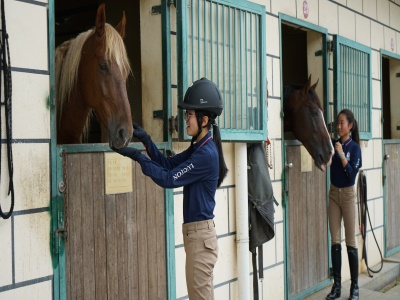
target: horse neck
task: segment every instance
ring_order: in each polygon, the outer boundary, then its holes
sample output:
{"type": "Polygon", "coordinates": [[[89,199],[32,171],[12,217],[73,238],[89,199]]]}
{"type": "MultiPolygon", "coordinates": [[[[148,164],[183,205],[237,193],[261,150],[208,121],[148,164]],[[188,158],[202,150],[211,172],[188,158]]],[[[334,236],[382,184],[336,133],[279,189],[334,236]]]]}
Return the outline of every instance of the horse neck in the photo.
{"type": "Polygon", "coordinates": [[[76,88],[71,94],[69,101],[65,104],[63,108],[61,117],[59,121],[57,122],[58,128],[57,140],[59,144],[74,144],[82,142],[82,133],[86,124],[89,113],[91,109],[86,105],[82,96],[76,88]]]}

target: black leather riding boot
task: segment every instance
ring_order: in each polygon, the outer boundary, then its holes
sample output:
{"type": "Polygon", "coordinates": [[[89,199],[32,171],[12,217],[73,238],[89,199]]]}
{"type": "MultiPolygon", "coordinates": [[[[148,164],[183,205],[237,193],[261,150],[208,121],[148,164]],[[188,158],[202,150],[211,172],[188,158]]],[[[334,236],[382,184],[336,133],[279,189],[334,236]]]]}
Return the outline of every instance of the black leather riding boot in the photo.
{"type": "Polygon", "coordinates": [[[347,246],[347,248],[349,263],[351,278],[351,282],[350,295],[348,299],[349,300],[358,300],[359,298],[358,276],[359,269],[358,264],[358,249],[353,247],[347,246]]]}
{"type": "Polygon", "coordinates": [[[333,274],[334,282],[331,291],[327,296],[326,299],[328,300],[332,300],[340,297],[341,295],[341,266],[342,262],[341,255],[341,251],[342,249],[340,244],[336,244],[331,246],[331,255],[333,274]]]}

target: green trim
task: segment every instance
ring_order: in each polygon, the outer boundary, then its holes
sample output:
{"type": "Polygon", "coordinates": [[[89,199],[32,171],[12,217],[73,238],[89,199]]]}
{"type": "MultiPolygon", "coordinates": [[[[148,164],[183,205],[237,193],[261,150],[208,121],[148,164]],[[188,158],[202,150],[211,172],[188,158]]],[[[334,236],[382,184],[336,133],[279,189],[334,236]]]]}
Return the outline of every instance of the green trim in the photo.
{"type": "MultiPolygon", "coordinates": [[[[288,222],[289,214],[289,209],[288,196],[285,190],[288,190],[288,186],[286,170],[286,147],[288,146],[301,145],[302,143],[296,140],[290,140],[286,141],[284,138],[284,130],[283,125],[281,125],[282,147],[282,176],[283,184],[282,195],[283,203],[282,201],[284,220],[284,257],[285,255],[284,263],[285,267],[284,268],[285,287],[284,294],[285,299],[301,299],[331,284],[331,280],[327,279],[323,281],[315,286],[305,290],[293,296],[290,296],[290,263],[289,240],[289,226],[288,222]]],[[[312,30],[321,33],[323,40],[323,47],[322,52],[323,58],[323,93],[324,117],[327,123],[330,123],[329,100],[329,75],[328,71],[329,65],[329,56],[327,51],[328,33],[327,29],[282,13],[279,13],[279,25],[280,47],[280,68],[282,71],[282,24],[293,25],[299,26],[308,30],[312,30]]],[[[330,179],[328,168],[327,173],[326,182],[327,186],[326,193],[326,202],[328,206],[329,193],[328,192],[330,179]]],[[[281,84],[281,112],[282,120],[281,124],[283,123],[283,84],[281,84]]],[[[281,71],[280,76],[280,82],[283,83],[283,76],[281,71]]],[[[328,247],[328,258],[330,262],[330,247],[328,247]]],[[[329,231],[328,231],[328,246],[330,238],[329,231]]],[[[328,278],[329,276],[329,267],[328,269],[328,278]]]]}
{"type": "Polygon", "coordinates": [[[400,246],[399,246],[397,247],[396,247],[388,251],[385,251],[385,257],[388,257],[399,252],[400,252],[400,246]]]}
{"type": "MultiPolygon", "coordinates": [[[[380,52],[381,56],[386,56],[390,58],[394,58],[395,59],[400,60],[400,55],[398,55],[398,54],[387,51],[388,50],[381,49],[380,52]]],[[[381,65],[381,69],[382,71],[382,67],[381,65]]],[[[380,74],[382,74],[381,72],[380,74]]]]}
{"type": "MultiPolygon", "coordinates": [[[[260,67],[259,78],[260,95],[258,101],[260,112],[260,129],[249,129],[251,128],[242,129],[238,128],[232,129],[220,127],[221,139],[226,142],[264,141],[267,136],[267,111],[265,99],[266,99],[266,11],[265,6],[242,0],[216,0],[211,3],[221,4],[230,8],[237,8],[251,13],[256,14],[260,17],[258,42],[259,60],[260,67]]],[[[181,0],[177,0],[177,51],[178,81],[177,85],[178,89],[178,103],[181,103],[184,97],[184,94],[189,84],[189,78],[188,73],[189,65],[188,61],[189,57],[188,48],[188,26],[186,26],[188,19],[186,2],[181,0]]],[[[182,110],[178,110],[178,120],[179,128],[185,128],[185,124],[182,110]]],[[[181,130],[178,135],[180,141],[187,140],[191,138],[186,135],[185,130],[181,130]]],[[[247,109],[246,101],[241,102],[233,100],[237,104],[247,109]]],[[[203,30],[207,26],[211,26],[214,24],[201,24],[199,19],[197,26],[204,26],[203,30]]],[[[233,116],[226,116],[226,119],[233,116]]],[[[221,18],[225,18],[224,13],[221,18]]],[[[229,85],[232,83],[228,79],[229,85]]],[[[243,28],[239,29],[242,33],[243,28]]],[[[216,12],[218,15],[218,6],[216,12]]],[[[200,5],[201,0],[197,4],[200,5]]],[[[206,14],[205,10],[202,14],[206,14]]]]}
{"type": "MultiPolygon", "coordinates": [[[[162,22],[162,71],[164,75],[163,78],[163,109],[164,113],[163,117],[164,121],[163,131],[164,137],[164,142],[163,147],[167,150],[172,149],[172,140],[169,128],[169,116],[172,116],[171,76],[171,46],[170,25],[171,21],[170,16],[170,8],[168,0],[162,0],[161,6],[162,22]]],[[[164,189],[165,201],[165,213],[166,255],[167,299],[176,299],[176,273],[175,250],[174,205],[174,197],[172,189],[164,189]]]]}
{"type": "Polygon", "coordinates": [[[285,14],[283,13],[279,13],[279,18],[280,24],[285,23],[283,24],[288,24],[288,23],[293,25],[300,26],[300,28],[305,28],[309,30],[311,30],[324,34],[328,34],[328,30],[325,28],[296,18],[285,14]]]}
{"type": "Polygon", "coordinates": [[[400,139],[391,139],[389,140],[386,139],[382,140],[383,144],[398,144],[400,143],[400,139]]]}
{"type": "MultiPolygon", "coordinates": [[[[336,101],[334,104],[334,114],[336,117],[343,108],[341,94],[342,89],[341,80],[341,74],[339,71],[341,60],[340,45],[344,45],[357,50],[363,52],[368,55],[368,71],[367,69],[368,77],[368,96],[367,94],[369,119],[368,121],[369,131],[360,132],[359,134],[361,140],[368,140],[372,139],[372,64],[371,49],[366,46],[338,35],[333,35],[334,53],[334,61],[333,65],[334,71],[334,98],[336,101]]],[[[357,121],[360,123],[360,120],[357,121]]]]}
{"type": "Polygon", "coordinates": [[[55,31],[54,0],[49,0],[47,13],[48,23],[48,47],[49,83],[50,87],[49,96],[50,120],[50,134],[51,138],[50,147],[50,155],[51,159],[50,164],[51,176],[51,180],[50,184],[51,188],[50,211],[51,211],[50,245],[53,270],[53,300],[62,300],[66,299],[66,276],[64,242],[63,238],[53,235],[58,228],[64,228],[64,200],[63,196],[58,189],[58,182],[63,181],[62,160],[56,144],[55,97],[55,31]]]}
{"type": "Polygon", "coordinates": [[[166,265],[167,273],[167,299],[171,300],[176,299],[176,273],[175,250],[175,231],[174,222],[174,198],[173,189],[165,189],[165,208],[166,216],[165,214],[166,238],[166,259],[167,267],[166,265]]]}
{"type": "MultiPolygon", "coordinates": [[[[188,60],[187,41],[187,27],[183,24],[187,24],[187,19],[185,1],[181,0],[177,0],[176,4],[177,18],[176,24],[177,30],[177,67],[178,71],[177,94],[178,103],[184,99],[184,92],[188,87],[188,82],[187,75],[188,65],[187,58],[188,60]]],[[[185,128],[184,124],[183,114],[182,110],[178,110],[178,128],[185,128]]],[[[180,130],[178,133],[179,140],[185,140],[185,135],[184,130],[180,130]]]]}
{"type": "MultiPolygon", "coordinates": [[[[98,152],[114,152],[110,148],[108,144],[104,143],[101,143],[97,144],[66,144],[59,147],[62,147],[64,152],[67,153],[86,153],[91,152],[89,153],[98,152]]],[[[140,150],[145,150],[145,148],[142,143],[129,143],[128,148],[132,146],[140,150]]],[[[157,147],[161,149],[169,149],[168,147],[168,143],[163,142],[161,143],[156,143],[157,147]]]]}

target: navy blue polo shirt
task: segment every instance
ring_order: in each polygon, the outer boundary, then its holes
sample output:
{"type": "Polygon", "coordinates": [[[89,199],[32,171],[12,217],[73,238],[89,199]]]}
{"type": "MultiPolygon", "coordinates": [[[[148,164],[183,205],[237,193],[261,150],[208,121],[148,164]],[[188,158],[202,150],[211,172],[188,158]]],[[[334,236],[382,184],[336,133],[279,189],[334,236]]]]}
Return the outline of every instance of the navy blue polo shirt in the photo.
{"type": "MultiPolygon", "coordinates": [[[[349,187],[354,185],[355,181],[358,171],[362,166],[362,159],[360,146],[350,138],[342,144],[343,151],[347,160],[347,164],[344,168],[338,153],[336,151],[332,158],[332,163],[330,167],[330,177],[331,183],[335,186],[339,188],[349,187]]],[[[340,142],[340,140],[332,140],[333,146],[338,141],[340,142]]]]}
{"type": "Polygon", "coordinates": [[[138,161],[142,168],[143,173],[151,178],[155,183],[164,188],[172,188],[183,187],[183,215],[184,223],[206,220],[214,218],[215,198],[219,174],[219,162],[218,153],[210,132],[207,135],[184,151],[171,157],[165,157],[152,141],[147,144],[147,152],[151,160],[144,155],[141,155],[138,161]]]}

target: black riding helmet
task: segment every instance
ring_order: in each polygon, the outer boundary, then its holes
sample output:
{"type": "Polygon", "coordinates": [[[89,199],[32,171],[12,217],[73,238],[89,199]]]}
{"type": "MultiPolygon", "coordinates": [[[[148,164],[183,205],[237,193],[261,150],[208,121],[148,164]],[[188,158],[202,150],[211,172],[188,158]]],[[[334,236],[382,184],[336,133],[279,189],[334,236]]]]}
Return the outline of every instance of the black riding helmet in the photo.
{"type": "Polygon", "coordinates": [[[192,84],[186,91],[183,103],[179,104],[177,108],[187,110],[191,109],[211,112],[215,116],[220,116],[222,112],[223,108],[222,97],[220,92],[216,84],[204,77],[192,83],[192,84]]]}

